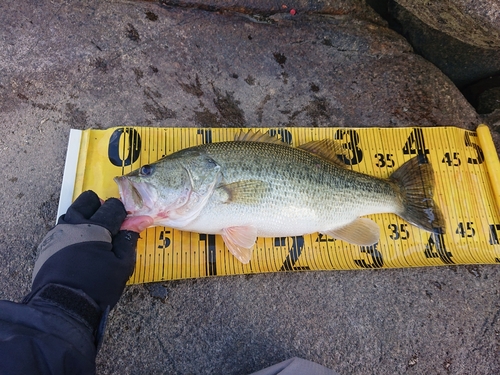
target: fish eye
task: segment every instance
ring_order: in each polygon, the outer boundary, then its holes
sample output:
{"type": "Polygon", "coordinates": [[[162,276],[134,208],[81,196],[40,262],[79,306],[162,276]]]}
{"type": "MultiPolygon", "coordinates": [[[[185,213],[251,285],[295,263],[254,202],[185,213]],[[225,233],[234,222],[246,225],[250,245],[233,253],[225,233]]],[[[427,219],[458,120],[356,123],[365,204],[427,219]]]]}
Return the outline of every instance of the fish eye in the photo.
{"type": "Polygon", "coordinates": [[[152,175],[154,171],[154,166],[150,165],[145,165],[140,168],[140,175],[143,176],[147,176],[145,177],[152,175]]]}

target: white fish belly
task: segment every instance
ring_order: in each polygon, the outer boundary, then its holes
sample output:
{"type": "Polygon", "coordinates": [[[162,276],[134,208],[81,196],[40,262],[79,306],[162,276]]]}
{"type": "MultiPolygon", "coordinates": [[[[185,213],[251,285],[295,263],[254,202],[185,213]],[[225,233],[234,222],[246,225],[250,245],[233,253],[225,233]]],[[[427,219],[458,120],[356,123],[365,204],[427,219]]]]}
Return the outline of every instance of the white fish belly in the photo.
{"type": "Polygon", "coordinates": [[[366,207],[331,206],[326,203],[321,210],[305,206],[299,206],[291,204],[280,208],[275,208],[270,205],[266,206],[253,206],[221,205],[217,206],[209,204],[194,221],[181,229],[201,233],[220,234],[224,228],[243,226],[252,226],[256,228],[258,237],[279,237],[294,236],[318,232],[322,232],[342,227],[350,223],[360,216],[371,213],[386,212],[391,212],[392,208],[388,207],[373,207],[365,214],[366,207]]]}

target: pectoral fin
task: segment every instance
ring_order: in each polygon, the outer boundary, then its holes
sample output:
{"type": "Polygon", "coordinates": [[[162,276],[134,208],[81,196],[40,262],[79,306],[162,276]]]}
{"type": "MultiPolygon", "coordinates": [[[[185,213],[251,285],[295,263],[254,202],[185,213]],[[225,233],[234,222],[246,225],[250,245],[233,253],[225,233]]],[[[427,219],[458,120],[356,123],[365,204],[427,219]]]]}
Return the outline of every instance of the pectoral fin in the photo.
{"type": "Polygon", "coordinates": [[[224,203],[229,203],[233,202],[251,204],[257,203],[262,199],[268,188],[268,184],[263,181],[257,180],[243,180],[227,184],[221,183],[221,185],[217,187],[218,191],[224,199],[224,203]]]}
{"type": "Polygon", "coordinates": [[[251,226],[238,226],[234,227],[224,228],[222,231],[222,237],[224,241],[226,246],[233,255],[242,263],[247,264],[250,260],[252,256],[253,247],[257,238],[257,231],[255,227],[251,226]]]}
{"type": "Polygon", "coordinates": [[[371,246],[378,242],[380,237],[380,228],[373,220],[366,218],[358,218],[353,222],[343,227],[328,231],[324,231],[323,234],[360,246],[371,246]]]}

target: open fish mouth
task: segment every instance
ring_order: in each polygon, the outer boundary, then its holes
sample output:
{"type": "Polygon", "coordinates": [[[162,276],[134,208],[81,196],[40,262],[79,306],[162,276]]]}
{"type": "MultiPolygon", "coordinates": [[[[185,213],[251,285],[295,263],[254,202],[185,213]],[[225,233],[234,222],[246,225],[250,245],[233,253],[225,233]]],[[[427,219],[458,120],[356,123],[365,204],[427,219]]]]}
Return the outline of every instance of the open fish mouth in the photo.
{"type": "Polygon", "coordinates": [[[147,187],[142,184],[134,184],[128,179],[124,176],[116,177],[113,179],[117,183],[121,199],[125,207],[125,209],[129,215],[134,215],[141,214],[145,211],[147,211],[151,208],[149,200],[146,198],[149,196],[147,187]]]}
{"type": "Polygon", "coordinates": [[[139,192],[136,187],[132,184],[130,184],[131,186],[131,195],[134,202],[137,208],[139,208],[139,209],[143,207],[143,200],[139,192]]]}
{"type": "MultiPolygon", "coordinates": [[[[144,205],[141,195],[137,189],[134,185],[135,184],[130,184],[131,189],[130,190],[131,195],[134,202],[134,204],[137,209],[141,209],[144,205]]],[[[131,212],[128,213],[131,214],[131,212]]]]}

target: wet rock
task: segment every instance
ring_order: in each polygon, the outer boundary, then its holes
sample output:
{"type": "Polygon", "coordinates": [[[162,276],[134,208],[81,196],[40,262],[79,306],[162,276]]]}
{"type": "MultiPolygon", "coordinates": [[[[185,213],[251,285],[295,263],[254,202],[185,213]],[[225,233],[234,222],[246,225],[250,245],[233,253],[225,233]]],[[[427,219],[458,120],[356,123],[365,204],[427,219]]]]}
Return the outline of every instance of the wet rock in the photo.
{"type": "MultiPolygon", "coordinates": [[[[492,130],[492,136],[496,145],[500,144],[500,109],[496,109],[495,111],[487,115],[481,117],[483,122],[484,123],[489,125],[491,130],[492,130]]],[[[498,150],[498,145],[497,147],[497,152],[498,150]]]]}
{"type": "Polygon", "coordinates": [[[481,115],[482,122],[489,125],[492,132],[492,136],[497,148],[500,143],[500,74],[493,77],[489,77],[474,84],[470,85],[463,90],[465,96],[481,115]]]}
{"type": "Polygon", "coordinates": [[[407,0],[389,0],[390,15],[394,18],[401,33],[406,36],[416,51],[434,64],[440,69],[460,88],[492,75],[500,71],[500,6],[498,2],[483,0],[478,1],[466,0],[442,0],[423,2],[415,2],[407,0]]]}
{"type": "Polygon", "coordinates": [[[496,110],[500,110],[500,84],[498,87],[494,87],[484,91],[479,97],[479,101],[478,110],[479,113],[491,113],[496,110]]]}
{"type": "Polygon", "coordinates": [[[438,0],[423,2],[418,2],[407,0],[392,0],[400,5],[416,16],[429,26],[467,44],[488,49],[500,49],[500,23],[498,23],[500,12],[500,4],[498,1],[484,0],[438,0]]]}
{"type": "Polygon", "coordinates": [[[488,77],[473,84],[468,86],[462,90],[465,97],[477,110],[479,114],[488,114],[500,109],[500,71],[497,75],[488,77]]]}

